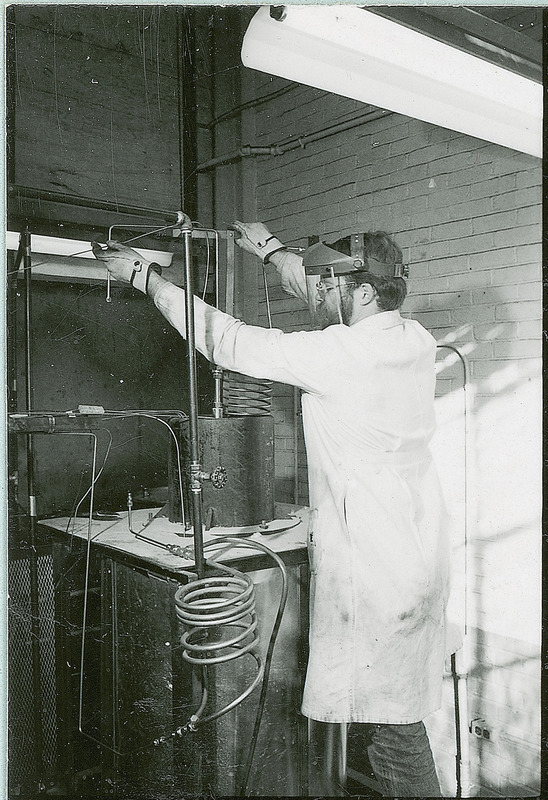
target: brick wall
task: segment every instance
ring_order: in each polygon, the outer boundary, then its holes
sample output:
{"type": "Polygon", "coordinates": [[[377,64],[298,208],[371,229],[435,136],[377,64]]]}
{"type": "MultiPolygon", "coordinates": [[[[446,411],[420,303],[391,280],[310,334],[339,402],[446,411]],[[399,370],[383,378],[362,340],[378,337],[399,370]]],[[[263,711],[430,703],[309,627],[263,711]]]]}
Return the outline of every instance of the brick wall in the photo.
{"type": "MultiPolygon", "coordinates": [[[[382,228],[394,234],[410,264],[409,296],[403,310],[423,323],[440,342],[458,348],[460,356],[446,347],[439,350],[438,433],[434,443],[453,521],[455,579],[454,614],[468,625],[468,717],[486,719],[490,740],[468,736],[470,793],[487,795],[534,794],[538,791],[539,769],[540,591],[541,293],[540,166],[537,159],[392,113],[377,119],[276,156],[248,159],[243,166],[243,206],[249,215],[263,221],[286,243],[304,244],[311,234],[331,239],[358,230],[382,228]],[[461,356],[466,362],[467,380],[465,388],[461,356]]],[[[242,130],[258,145],[287,143],[340,121],[363,115],[368,109],[361,104],[245,70],[243,100],[286,91],[242,114],[242,130]]],[[[306,503],[306,477],[302,439],[299,433],[297,486],[294,453],[295,419],[292,388],[275,388],[278,499],[306,503]]],[[[451,682],[448,677],[444,708],[428,721],[445,791],[454,792],[454,744],[451,682]]],[[[287,331],[308,326],[307,311],[282,293],[275,273],[268,271],[273,324],[287,331]]],[[[267,324],[260,269],[251,281],[251,263],[247,268],[247,291],[258,305],[258,320],[267,324]]]]}

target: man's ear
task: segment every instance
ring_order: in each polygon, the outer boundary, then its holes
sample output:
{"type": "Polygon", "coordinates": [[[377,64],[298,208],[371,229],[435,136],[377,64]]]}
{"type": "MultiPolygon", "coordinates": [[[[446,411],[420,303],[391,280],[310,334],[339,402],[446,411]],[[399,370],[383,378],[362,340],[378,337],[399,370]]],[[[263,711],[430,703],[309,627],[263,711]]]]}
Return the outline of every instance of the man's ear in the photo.
{"type": "Polygon", "coordinates": [[[375,299],[377,295],[376,291],[372,285],[368,283],[364,283],[359,286],[360,294],[360,305],[367,305],[375,299]]]}

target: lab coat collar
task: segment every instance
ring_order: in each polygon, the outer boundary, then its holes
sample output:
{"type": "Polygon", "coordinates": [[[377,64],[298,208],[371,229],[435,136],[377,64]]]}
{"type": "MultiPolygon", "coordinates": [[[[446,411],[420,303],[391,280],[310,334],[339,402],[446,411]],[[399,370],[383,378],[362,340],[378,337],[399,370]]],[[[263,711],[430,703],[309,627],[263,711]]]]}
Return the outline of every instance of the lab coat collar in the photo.
{"type": "Polygon", "coordinates": [[[381,330],[403,325],[404,321],[398,309],[390,311],[383,311],[361,320],[353,324],[350,328],[357,330],[366,326],[370,329],[376,329],[381,330]]]}

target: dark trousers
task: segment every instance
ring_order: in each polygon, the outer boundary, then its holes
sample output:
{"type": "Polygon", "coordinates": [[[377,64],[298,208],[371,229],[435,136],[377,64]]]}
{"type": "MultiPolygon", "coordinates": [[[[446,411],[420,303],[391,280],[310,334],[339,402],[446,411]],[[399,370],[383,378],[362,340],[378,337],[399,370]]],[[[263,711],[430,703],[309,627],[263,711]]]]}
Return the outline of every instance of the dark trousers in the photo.
{"type": "Polygon", "coordinates": [[[368,747],[368,756],[372,768],[385,796],[392,797],[413,797],[417,798],[440,797],[441,792],[427,733],[423,721],[418,723],[399,725],[388,724],[370,725],[371,742],[368,747]]]}
{"type": "Polygon", "coordinates": [[[309,720],[310,744],[310,793],[328,797],[345,796],[349,793],[345,788],[347,767],[363,771],[365,762],[367,762],[384,796],[396,798],[412,797],[417,798],[442,797],[427,733],[423,722],[402,725],[386,724],[353,724],[348,738],[349,726],[343,723],[331,724],[314,722],[309,720]]]}

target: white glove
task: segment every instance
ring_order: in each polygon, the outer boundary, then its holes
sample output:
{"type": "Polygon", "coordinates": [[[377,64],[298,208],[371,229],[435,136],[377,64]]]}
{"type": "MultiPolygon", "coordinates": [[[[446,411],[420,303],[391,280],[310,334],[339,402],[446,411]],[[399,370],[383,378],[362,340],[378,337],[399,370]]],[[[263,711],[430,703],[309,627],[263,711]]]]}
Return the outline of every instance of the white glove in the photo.
{"type": "MultiPolygon", "coordinates": [[[[108,270],[115,279],[128,283],[146,295],[147,291],[149,274],[152,263],[141,257],[139,253],[131,248],[111,240],[107,242],[107,246],[104,250],[99,243],[91,242],[95,257],[104,263],[108,270]]],[[[161,271],[157,264],[153,264],[154,268],[161,271]]]]}
{"type": "Polygon", "coordinates": [[[281,250],[285,249],[284,244],[269,231],[264,224],[259,222],[249,223],[244,223],[236,220],[232,226],[236,232],[240,233],[240,237],[235,240],[237,245],[246,251],[257,256],[266,264],[272,254],[281,250]]]}

